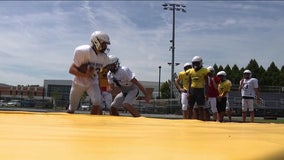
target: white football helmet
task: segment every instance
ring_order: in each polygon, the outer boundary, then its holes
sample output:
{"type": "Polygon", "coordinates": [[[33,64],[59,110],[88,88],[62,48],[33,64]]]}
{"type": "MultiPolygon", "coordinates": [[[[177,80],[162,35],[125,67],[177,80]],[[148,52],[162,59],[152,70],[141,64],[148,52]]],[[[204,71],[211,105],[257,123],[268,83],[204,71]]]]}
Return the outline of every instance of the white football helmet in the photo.
{"type": "Polygon", "coordinates": [[[188,63],[185,63],[183,67],[184,67],[184,70],[186,70],[193,67],[192,66],[191,64],[187,62],[188,63]]]}
{"type": "Polygon", "coordinates": [[[217,76],[225,76],[223,77],[227,76],[226,72],[224,71],[219,71],[217,74],[217,76]]]}
{"type": "Polygon", "coordinates": [[[243,73],[244,74],[248,74],[250,75],[246,78],[251,78],[252,76],[252,72],[250,70],[246,69],[243,73]]]}
{"type": "Polygon", "coordinates": [[[92,45],[94,45],[99,51],[104,53],[107,49],[108,52],[109,50],[106,45],[105,47],[102,45],[103,43],[110,44],[110,40],[108,35],[105,33],[101,31],[96,31],[91,34],[91,39],[90,37],[92,45]]]}
{"type": "Polygon", "coordinates": [[[216,72],[215,71],[213,67],[211,66],[207,67],[207,69],[212,73],[216,72]]]}
{"type": "Polygon", "coordinates": [[[199,69],[202,67],[203,61],[202,63],[202,58],[198,56],[194,56],[192,60],[192,67],[195,69],[199,69]]]}
{"type": "Polygon", "coordinates": [[[119,62],[119,58],[117,58],[117,57],[113,55],[109,55],[108,57],[109,57],[108,69],[112,72],[116,72],[119,67],[120,63],[119,62]],[[113,64],[115,65],[112,65],[113,64]]]}

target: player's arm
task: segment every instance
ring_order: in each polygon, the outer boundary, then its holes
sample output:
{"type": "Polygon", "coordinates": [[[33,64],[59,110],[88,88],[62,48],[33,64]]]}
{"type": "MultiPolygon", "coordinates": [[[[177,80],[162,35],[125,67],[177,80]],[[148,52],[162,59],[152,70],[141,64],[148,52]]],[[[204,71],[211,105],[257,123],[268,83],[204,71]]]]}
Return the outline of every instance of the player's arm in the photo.
{"type": "Polygon", "coordinates": [[[115,89],[115,85],[113,83],[109,83],[107,87],[107,91],[110,92],[111,92],[115,89]]]}
{"type": "Polygon", "coordinates": [[[177,78],[175,80],[175,85],[179,92],[182,92],[182,88],[183,89],[180,84],[180,80],[181,79],[177,78]]]}
{"type": "Polygon", "coordinates": [[[93,75],[93,71],[89,69],[88,68],[86,73],[84,73],[79,71],[77,66],[73,63],[72,63],[69,69],[69,73],[75,75],[75,76],[84,77],[92,77],[93,75]]]}
{"type": "Polygon", "coordinates": [[[188,84],[187,93],[187,97],[189,100],[190,96],[190,91],[192,82],[191,75],[189,75],[188,84]]]}
{"type": "Polygon", "coordinates": [[[240,92],[242,90],[243,84],[244,79],[241,79],[240,82],[239,88],[238,88],[240,92]]]}
{"type": "Polygon", "coordinates": [[[135,84],[139,89],[140,90],[142,91],[145,97],[145,101],[149,103],[150,99],[150,98],[147,92],[146,91],[146,90],[138,80],[134,77],[135,78],[131,79],[131,82],[135,84]]]}
{"type": "Polygon", "coordinates": [[[209,74],[208,72],[204,77],[204,83],[205,81],[204,86],[204,90],[205,98],[208,94],[209,86],[208,82],[208,78],[209,74]]]}

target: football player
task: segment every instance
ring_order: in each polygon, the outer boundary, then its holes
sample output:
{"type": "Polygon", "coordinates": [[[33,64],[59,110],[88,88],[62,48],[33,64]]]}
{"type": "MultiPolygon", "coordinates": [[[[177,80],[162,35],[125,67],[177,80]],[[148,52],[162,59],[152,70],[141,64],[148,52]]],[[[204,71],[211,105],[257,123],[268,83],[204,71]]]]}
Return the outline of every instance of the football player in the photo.
{"type": "Polygon", "coordinates": [[[208,69],[203,67],[203,62],[201,57],[197,56],[194,56],[192,60],[192,68],[188,70],[187,71],[187,72],[189,76],[187,93],[189,105],[190,108],[193,112],[193,119],[206,120],[205,114],[205,95],[207,95],[208,89],[208,77],[209,71],[208,69]],[[197,108],[193,108],[195,103],[197,104],[197,108]]]}
{"type": "Polygon", "coordinates": [[[192,66],[190,63],[185,63],[184,66],[184,70],[179,72],[179,74],[177,78],[175,80],[175,85],[178,90],[179,91],[181,95],[181,99],[180,99],[182,107],[182,112],[184,120],[185,119],[191,119],[192,117],[192,112],[190,112],[188,105],[187,93],[188,85],[188,77],[189,79],[188,73],[186,73],[187,70],[193,67],[192,66]]]}
{"type": "Polygon", "coordinates": [[[110,109],[111,115],[119,116],[118,109],[119,107],[123,106],[123,108],[129,112],[133,117],[139,117],[141,116],[138,110],[137,110],[133,107],[133,103],[136,99],[139,94],[139,90],[143,92],[145,100],[147,103],[151,100],[146,90],[139,81],[135,78],[135,74],[127,67],[123,66],[120,66],[119,59],[116,57],[112,55],[109,56],[109,62],[110,60],[108,67],[109,71],[107,75],[109,86],[113,90],[115,86],[119,88],[121,92],[117,94],[112,103],[111,104],[110,109]]]}
{"type": "Polygon", "coordinates": [[[67,113],[74,113],[80,102],[82,95],[86,92],[91,99],[92,105],[91,114],[101,114],[102,112],[100,105],[102,100],[98,79],[98,71],[99,71],[108,64],[108,59],[107,52],[109,51],[108,46],[110,43],[109,35],[101,31],[96,31],[91,34],[90,42],[92,42],[88,45],[81,45],[75,48],[74,53],[73,61],[69,69],[70,74],[75,75],[73,80],[69,98],[70,102],[67,113]],[[80,67],[87,63],[91,65],[95,68],[91,70],[89,69],[85,72],[80,72],[80,67]]]}
{"type": "Polygon", "coordinates": [[[250,121],[253,122],[254,122],[254,100],[256,97],[257,103],[260,103],[260,100],[258,86],[258,79],[254,78],[252,78],[252,72],[248,69],[243,72],[243,77],[240,81],[240,83],[239,90],[241,91],[242,101],[242,118],[243,122],[246,122],[246,116],[247,110],[249,110],[250,116],[250,121]]]}

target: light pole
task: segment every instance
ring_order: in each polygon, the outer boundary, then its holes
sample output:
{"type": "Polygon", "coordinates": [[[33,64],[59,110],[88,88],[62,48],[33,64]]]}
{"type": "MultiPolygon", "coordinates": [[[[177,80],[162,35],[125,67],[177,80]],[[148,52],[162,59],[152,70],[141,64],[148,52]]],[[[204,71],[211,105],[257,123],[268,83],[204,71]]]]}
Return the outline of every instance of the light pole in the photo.
{"type": "Polygon", "coordinates": [[[172,40],[170,41],[172,44],[171,48],[172,52],[172,56],[171,69],[171,77],[170,94],[170,98],[173,98],[173,92],[174,76],[174,71],[175,59],[174,61],[175,53],[175,11],[180,11],[185,12],[187,11],[183,8],[187,7],[184,5],[182,5],[174,3],[166,3],[162,5],[164,10],[168,10],[172,11],[173,15],[173,19],[172,34],[172,40]]]}
{"type": "Polygon", "coordinates": [[[159,96],[161,96],[160,92],[160,88],[161,74],[161,66],[157,67],[159,68],[159,82],[158,86],[159,84],[158,93],[158,99],[162,98],[159,96]]]}

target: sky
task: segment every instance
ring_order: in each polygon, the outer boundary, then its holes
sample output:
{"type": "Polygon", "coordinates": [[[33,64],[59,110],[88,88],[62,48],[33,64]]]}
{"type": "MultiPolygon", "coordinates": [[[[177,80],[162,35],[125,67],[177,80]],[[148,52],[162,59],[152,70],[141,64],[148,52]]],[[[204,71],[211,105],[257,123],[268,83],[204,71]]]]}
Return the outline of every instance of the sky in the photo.
{"type": "Polygon", "coordinates": [[[0,83],[12,85],[43,85],[43,80],[72,80],[73,76],[68,71],[73,59],[73,54],[75,47],[85,44],[89,44],[91,33],[98,30],[108,33],[111,42],[109,54],[117,56],[122,66],[128,66],[135,74],[137,79],[141,81],[159,81],[159,66],[161,66],[161,83],[170,80],[171,70],[172,53],[170,49],[173,30],[173,12],[169,10],[163,10],[162,4],[167,3],[184,4],[186,12],[176,11],[175,16],[175,63],[181,63],[173,69],[175,73],[182,71],[185,63],[190,62],[194,56],[200,56],[203,60],[204,68],[215,64],[224,66],[228,65],[232,67],[235,63],[239,68],[246,67],[251,59],[255,59],[259,65],[266,69],[273,61],[279,69],[283,66],[284,54],[284,1],[278,1],[0,1],[0,83]]]}

